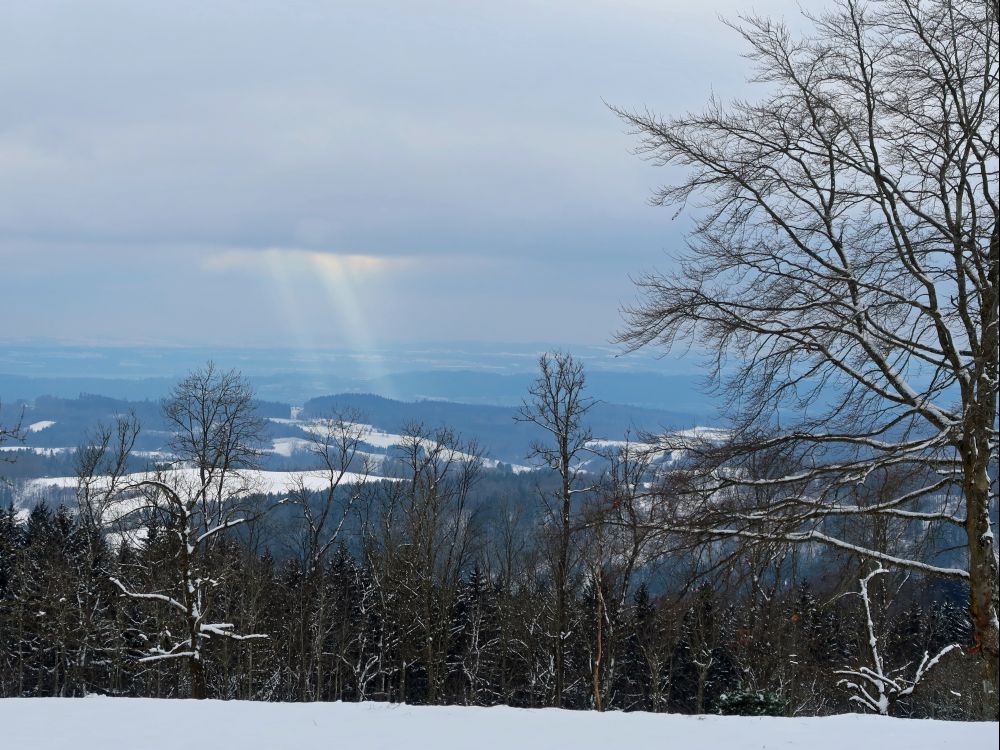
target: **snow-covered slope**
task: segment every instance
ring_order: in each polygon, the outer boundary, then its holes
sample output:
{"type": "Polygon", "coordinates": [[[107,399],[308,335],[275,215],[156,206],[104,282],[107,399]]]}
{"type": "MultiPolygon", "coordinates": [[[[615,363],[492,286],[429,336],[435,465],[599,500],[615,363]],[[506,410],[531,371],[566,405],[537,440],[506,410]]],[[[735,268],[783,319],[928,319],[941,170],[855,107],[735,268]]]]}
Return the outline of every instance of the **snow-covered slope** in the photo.
{"type": "MultiPolygon", "coordinates": [[[[386,451],[412,444],[413,438],[399,434],[385,431],[368,424],[348,423],[359,431],[361,444],[382,451],[386,451]]],[[[329,433],[330,426],[322,420],[279,419],[273,418],[270,421],[287,426],[295,427],[306,433],[320,434],[329,433]]],[[[278,438],[274,441],[273,452],[283,455],[290,455],[297,450],[302,450],[309,442],[301,439],[298,443],[279,442],[287,439],[278,438]]],[[[501,462],[492,458],[484,457],[481,464],[486,468],[493,469],[498,467],[501,462]]],[[[514,463],[509,466],[514,473],[531,472],[533,467],[514,463]]],[[[453,450],[449,457],[455,460],[464,461],[472,458],[468,454],[453,450]]],[[[433,440],[422,438],[421,444],[433,449],[433,440]]],[[[378,456],[379,454],[363,453],[369,457],[378,456]]]]}
{"type": "Polygon", "coordinates": [[[313,748],[439,750],[613,750],[617,748],[685,748],[732,750],[877,748],[881,750],[937,750],[944,747],[995,748],[998,724],[891,719],[857,715],[794,719],[579,712],[504,708],[418,707],[383,704],[289,704],[172,700],[95,698],[89,699],[0,699],[0,723],[3,748],[90,750],[125,748],[140,750],[174,750],[191,747],[219,750],[309,750],[313,748]]]}
{"type": "MultiPolygon", "coordinates": [[[[329,484],[329,473],[321,470],[286,472],[255,470],[242,470],[232,472],[226,485],[234,496],[257,493],[278,495],[286,493],[303,484],[309,490],[325,490],[329,484]]],[[[190,468],[168,470],[163,474],[168,484],[180,489],[192,489],[199,486],[197,470],[190,468]]],[[[77,477],[46,477],[29,480],[24,484],[28,490],[37,490],[48,488],[76,489],[79,481],[77,477]]],[[[361,481],[372,482],[381,481],[385,478],[375,475],[364,475],[348,471],[342,478],[343,485],[361,481]]],[[[155,472],[127,474],[122,484],[134,484],[159,477],[155,472]]],[[[107,486],[109,482],[97,480],[95,488],[100,489],[107,486]]]]}

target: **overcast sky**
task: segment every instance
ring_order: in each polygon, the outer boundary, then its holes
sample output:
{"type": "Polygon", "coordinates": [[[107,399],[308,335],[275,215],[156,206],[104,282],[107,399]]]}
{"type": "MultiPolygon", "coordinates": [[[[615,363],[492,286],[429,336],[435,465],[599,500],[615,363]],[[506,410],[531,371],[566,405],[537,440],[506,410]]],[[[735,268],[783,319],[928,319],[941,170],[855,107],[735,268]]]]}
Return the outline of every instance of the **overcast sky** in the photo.
{"type": "MultiPolygon", "coordinates": [[[[390,342],[472,340],[601,343],[619,326],[619,306],[634,296],[629,276],[661,266],[682,240],[683,220],[647,205],[649,194],[667,175],[632,155],[633,142],[603,102],[673,112],[700,107],[712,91],[725,98],[748,93],[738,39],[719,20],[751,7],[737,0],[564,2],[380,2],[221,0],[191,2],[6,0],[0,13],[0,340],[51,339],[76,342],[370,347],[390,342]]],[[[771,15],[798,14],[793,2],[770,0],[752,6],[771,15]]]]}

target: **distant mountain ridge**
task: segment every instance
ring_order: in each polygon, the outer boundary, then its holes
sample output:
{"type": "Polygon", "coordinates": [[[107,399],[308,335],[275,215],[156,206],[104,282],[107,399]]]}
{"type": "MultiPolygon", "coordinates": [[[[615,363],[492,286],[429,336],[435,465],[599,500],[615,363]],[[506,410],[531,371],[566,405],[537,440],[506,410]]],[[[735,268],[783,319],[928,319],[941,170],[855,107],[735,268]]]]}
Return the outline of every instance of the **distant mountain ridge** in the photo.
{"type": "MultiPolygon", "coordinates": [[[[261,416],[268,418],[266,441],[271,447],[266,463],[269,469],[303,469],[291,448],[310,436],[303,423],[350,409],[359,413],[365,422],[381,432],[399,435],[410,425],[418,423],[431,430],[446,425],[467,440],[475,440],[490,458],[511,464],[526,463],[533,443],[546,437],[538,427],[517,420],[518,407],[460,403],[433,399],[402,401],[374,394],[344,393],[311,398],[300,406],[278,401],[258,401],[261,416]]],[[[134,411],[143,428],[135,449],[149,456],[164,452],[169,435],[161,414],[159,399],[136,400],[84,394],[75,398],[40,396],[28,402],[5,400],[0,408],[0,420],[11,424],[22,418],[28,430],[23,443],[5,447],[5,451],[18,450],[18,462],[5,468],[8,475],[24,477],[61,475],[71,468],[73,450],[85,441],[99,423],[108,423],[117,415],[134,411]]],[[[682,430],[706,423],[687,413],[608,403],[598,401],[586,417],[595,438],[619,440],[629,435],[638,440],[642,433],[682,430]]]]}
{"type": "MultiPolygon", "coordinates": [[[[403,401],[432,399],[483,405],[518,406],[537,372],[539,354],[557,347],[542,343],[509,344],[477,342],[419,343],[390,345],[364,352],[331,349],[221,348],[148,346],[68,345],[49,343],[0,344],[0,401],[30,400],[47,395],[73,399],[83,393],[134,400],[160,399],[181,376],[211,360],[223,369],[236,368],[252,381],[261,399],[298,405],[320,394],[348,393],[375,394],[403,401]]],[[[715,401],[700,389],[703,379],[694,354],[682,359],[660,359],[650,353],[624,353],[610,346],[578,345],[562,347],[585,365],[590,395],[603,401],[682,413],[699,423],[715,422],[715,401]]]]}
{"type": "MultiPolygon", "coordinates": [[[[487,406],[517,406],[523,399],[534,376],[528,373],[502,374],[468,370],[423,370],[402,372],[370,379],[346,378],[337,375],[309,374],[247,375],[261,399],[298,405],[321,393],[372,394],[405,402],[432,400],[487,406]]],[[[713,400],[700,390],[701,378],[691,375],[664,375],[648,372],[613,372],[597,370],[588,373],[588,393],[600,401],[671,413],[674,419],[687,425],[717,422],[713,400]]],[[[0,399],[6,402],[31,401],[44,396],[72,399],[84,394],[137,401],[159,399],[166,395],[177,379],[164,377],[146,378],[108,378],[88,376],[32,376],[0,374],[0,399]]]]}

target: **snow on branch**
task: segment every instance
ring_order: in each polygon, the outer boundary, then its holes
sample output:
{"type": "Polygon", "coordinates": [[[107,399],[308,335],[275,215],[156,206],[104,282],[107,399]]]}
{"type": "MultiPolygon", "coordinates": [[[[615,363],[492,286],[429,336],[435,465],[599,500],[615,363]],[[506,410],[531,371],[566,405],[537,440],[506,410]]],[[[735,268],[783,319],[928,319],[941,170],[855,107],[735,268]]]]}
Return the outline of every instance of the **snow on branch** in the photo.
{"type": "Polygon", "coordinates": [[[859,595],[863,603],[868,647],[872,666],[862,666],[852,669],[837,670],[835,674],[846,676],[837,683],[854,692],[848,699],[872,712],[887,716],[892,706],[913,693],[918,684],[947,653],[960,648],[959,644],[948,644],[933,657],[926,651],[911,680],[899,675],[905,667],[887,671],[879,649],[878,639],[873,619],[868,585],[876,577],[891,572],[880,565],[859,581],[859,595]]]}
{"type": "Polygon", "coordinates": [[[162,601],[176,608],[182,612],[186,612],[184,605],[173,598],[164,594],[154,593],[141,593],[132,591],[123,584],[116,577],[111,577],[110,581],[118,587],[129,598],[162,601]]]}

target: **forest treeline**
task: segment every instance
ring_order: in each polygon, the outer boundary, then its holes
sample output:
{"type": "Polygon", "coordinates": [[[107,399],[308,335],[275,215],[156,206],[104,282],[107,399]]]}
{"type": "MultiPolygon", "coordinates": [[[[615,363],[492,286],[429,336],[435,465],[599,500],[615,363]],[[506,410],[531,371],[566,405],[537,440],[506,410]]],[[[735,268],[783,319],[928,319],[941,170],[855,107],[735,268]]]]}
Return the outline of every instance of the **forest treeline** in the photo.
{"type": "MultiPolygon", "coordinates": [[[[340,545],[316,570],[305,569],[301,560],[254,552],[245,538],[227,537],[206,560],[205,575],[214,577],[213,604],[241,632],[268,636],[240,642],[221,637],[204,652],[210,698],[280,701],[380,700],[424,704],[551,706],[554,697],[553,630],[555,598],[551,580],[529,539],[507,539],[499,528],[488,535],[483,552],[430,572],[422,563],[420,550],[403,541],[393,546],[367,545],[359,555],[340,545]]],[[[607,618],[600,689],[607,709],[688,712],[820,714],[853,710],[835,672],[864,658],[864,627],[856,601],[802,581],[772,581],[764,587],[701,585],[654,594],[641,582],[607,618]]],[[[112,550],[102,537],[89,537],[72,510],[39,505],[22,524],[9,509],[0,519],[0,696],[79,696],[89,694],[187,698],[190,676],[181,660],[140,661],[156,638],[167,639],[180,625],[168,604],[128,599],[109,579],[119,576],[135,590],[169,591],[176,571],[177,544],[168,529],[152,529],[146,544],[112,550]]],[[[921,585],[906,586],[880,617],[885,662],[900,666],[918,661],[923,653],[969,636],[961,593],[943,588],[934,597],[921,585]]],[[[562,705],[573,708],[593,708],[596,594],[594,577],[575,572],[566,641],[567,682],[562,705]]],[[[911,700],[895,708],[898,715],[964,718],[975,714],[976,678],[967,658],[956,657],[941,664],[911,700]]],[[[606,582],[603,598],[613,598],[606,582]]]]}
{"type": "MultiPolygon", "coordinates": [[[[663,117],[649,108],[613,109],[637,138],[638,153],[670,171],[652,201],[685,213],[688,231],[669,267],[642,276],[616,343],[697,358],[722,407],[721,429],[595,441],[582,365],[567,354],[544,355],[517,419],[541,436],[528,457],[540,481],[531,511],[513,506],[486,523],[474,510],[484,467],[481,448],[445,425],[410,425],[389,457],[367,455],[363,415],[326,414],[312,423],[314,471],[278,498],[260,491],[261,417],[244,379],[208,366],[181,381],[163,405],[170,460],[138,476],[128,468],[142,428],[133,414],[101,427],[76,453],[76,507],[36,511],[21,525],[8,513],[0,565],[0,680],[6,695],[96,692],[299,700],[361,699],[662,710],[809,713],[854,709],[886,714],[997,719],[1000,688],[1000,554],[996,545],[1000,419],[1000,252],[998,8],[997,0],[834,0],[793,26],[752,13],[733,23],[759,93],[727,103],[712,98],[702,111],[663,117]]],[[[17,438],[17,427],[0,425],[0,442],[17,438]]]]}
{"type": "MultiPolygon", "coordinates": [[[[680,498],[669,495],[686,465],[637,443],[592,440],[583,366],[567,354],[541,357],[540,373],[518,417],[541,427],[550,438],[536,445],[530,458],[538,467],[527,498],[504,494],[513,484],[485,471],[480,447],[444,426],[410,425],[393,451],[374,466],[364,448],[368,429],[360,413],[343,413],[311,422],[313,469],[277,497],[253,485],[265,425],[245,379],[210,365],[183,379],[160,408],[175,430],[170,443],[173,459],[136,474],[131,453],[143,429],[134,414],[97,428],[76,452],[76,507],[37,504],[26,514],[10,506],[0,517],[0,696],[78,696],[90,694],[294,701],[370,700],[415,703],[788,715],[831,713],[857,708],[857,691],[843,671],[869,669],[877,660],[901,687],[885,694],[884,714],[962,718],[983,714],[982,679],[977,658],[947,652],[927,675],[913,675],[926,656],[971,639],[964,587],[917,574],[880,576],[862,608],[855,582],[871,566],[864,558],[771,540],[737,544],[672,533],[680,498]]],[[[882,524],[875,535],[882,550],[908,543],[882,524]]]]}

